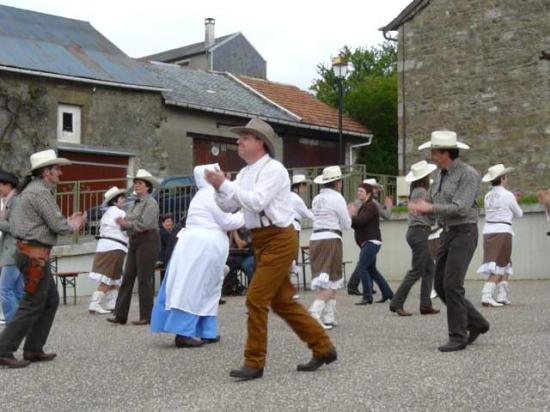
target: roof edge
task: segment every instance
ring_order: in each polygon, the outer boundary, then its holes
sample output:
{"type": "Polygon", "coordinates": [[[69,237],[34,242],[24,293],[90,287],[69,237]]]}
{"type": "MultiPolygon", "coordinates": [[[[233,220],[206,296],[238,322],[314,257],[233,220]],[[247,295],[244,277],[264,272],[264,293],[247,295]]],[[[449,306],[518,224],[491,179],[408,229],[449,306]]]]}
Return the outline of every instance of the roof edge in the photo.
{"type": "Polygon", "coordinates": [[[398,30],[400,26],[413,18],[431,2],[431,0],[414,0],[406,7],[401,11],[397,17],[396,17],[389,23],[387,25],[377,29],[384,32],[398,30]]]}

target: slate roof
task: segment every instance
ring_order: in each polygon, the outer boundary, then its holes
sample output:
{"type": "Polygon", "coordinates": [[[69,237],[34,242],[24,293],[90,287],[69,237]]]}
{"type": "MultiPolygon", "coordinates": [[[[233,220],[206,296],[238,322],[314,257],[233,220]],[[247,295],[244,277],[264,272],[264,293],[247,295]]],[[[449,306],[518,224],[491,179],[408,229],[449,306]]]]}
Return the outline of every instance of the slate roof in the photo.
{"type": "MultiPolygon", "coordinates": [[[[238,79],[269,99],[280,106],[301,117],[301,123],[334,129],[338,129],[338,110],[322,102],[310,94],[292,85],[288,85],[250,77],[239,76],[238,79]]],[[[370,132],[365,126],[345,115],[343,116],[343,130],[361,134],[370,134],[370,132]]]]}
{"type": "MultiPolygon", "coordinates": [[[[142,57],[141,59],[152,61],[165,62],[172,62],[190,57],[194,55],[205,53],[207,49],[204,41],[200,42],[151,55],[142,57]]],[[[225,41],[242,34],[239,32],[215,38],[214,43],[208,48],[209,50],[219,45],[225,41]]]]}
{"type": "Polygon", "coordinates": [[[158,90],[160,86],[154,77],[147,71],[142,63],[131,59],[87,22],[0,5],[0,70],[17,71],[45,76],[70,78],[71,80],[113,84],[131,88],[151,88],[158,90]]]}
{"type": "Polygon", "coordinates": [[[414,0],[395,18],[389,23],[385,26],[378,30],[385,32],[398,30],[400,26],[406,22],[411,19],[419,12],[429,4],[431,0],[414,0]]]}

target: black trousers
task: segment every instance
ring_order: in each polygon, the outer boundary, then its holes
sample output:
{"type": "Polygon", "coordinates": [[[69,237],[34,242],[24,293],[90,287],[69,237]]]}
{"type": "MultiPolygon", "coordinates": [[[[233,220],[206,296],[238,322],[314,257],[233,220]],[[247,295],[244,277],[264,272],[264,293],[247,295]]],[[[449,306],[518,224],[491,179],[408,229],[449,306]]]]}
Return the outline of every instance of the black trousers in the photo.
{"type": "MultiPolygon", "coordinates": [[[[12,357],[14,352],[16,352],[25,338],[25,342],[23,350],[38,353],[43,352],[43,348],[49,335],[59,303],[59,295],[48,264],[45,269],[45,273],[38,286],[37,291],[33,294],[25,293],[18,309],[12,321],[8,324],[0,335],[0,357],[12,357]]],[[[15,258],[17,267],[26,279],[30,263],[30,259],[25,255],[17,251],[15,258]]]]}
{"type": "Polygon", "coordinates": [[[441,244],[437,257],[434,286],[441,300],[447,307],[447,318],[449,335],[451,340],[466,342],[469,329],[476,328],[482,329],[488,324],[487,320],[480,314],[465,296],[464,281],[469,264],[477,246],[478,238],[478,231],[477,224],[464,224],[451,227],[449,231],[443,231],[440,238],[441,244]]]}
{"type": "Polygon", "coordinates": [[[160,247],[160,241],[159,232],[155,230],[150,230],[146,232],[134,234],[130,239],[126,263],[123,277],[116,304],[114,313],[116,317],[123,320],[127,320],[135,281],[137,276],[138,282],[139,306],[140,320],[150,321],[154,297],[154,279],[155,265],[159,255],[160,247]]]}
{"type": "Polygon", "coordinates": [[[413,285],[421,278],[420,308],[424,309],[428,309],[432,307],[430,295],[433,283],[435,265],[429,251],[428,242],[428,237],[430,233],[430,227],[417,225],[409,227],[406,237],[407,242],[412,250],[412,266],[405,276],[400,286],[394,295],[390,305],[398,308],[402,308],[413,285]]]}

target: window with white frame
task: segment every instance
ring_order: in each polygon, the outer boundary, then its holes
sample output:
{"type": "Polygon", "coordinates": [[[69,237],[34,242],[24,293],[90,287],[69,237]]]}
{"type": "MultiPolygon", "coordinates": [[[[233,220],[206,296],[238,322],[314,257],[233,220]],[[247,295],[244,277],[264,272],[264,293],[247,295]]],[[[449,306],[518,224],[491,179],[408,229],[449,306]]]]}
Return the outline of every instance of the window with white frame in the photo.
{"type": "Polygon", "coordinates": [[[58,107],[57,134],[58,141],[72,143],[81,143],[81,108],[78,106],[63,104],[59,104],[58,107]]]}

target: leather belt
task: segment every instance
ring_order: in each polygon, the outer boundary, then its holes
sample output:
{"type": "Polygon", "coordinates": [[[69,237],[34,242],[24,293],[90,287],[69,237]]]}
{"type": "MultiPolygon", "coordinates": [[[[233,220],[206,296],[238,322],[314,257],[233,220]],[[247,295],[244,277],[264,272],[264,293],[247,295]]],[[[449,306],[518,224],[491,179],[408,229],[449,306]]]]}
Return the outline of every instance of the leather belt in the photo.
{"type": "Polygon", "coordinates": [[[312,233],[329,232],[334,233],[340,236],[342,236],[342,232],[341,230],[333,229],[317,229],[312,231],[314,232],[312,233]]]}

